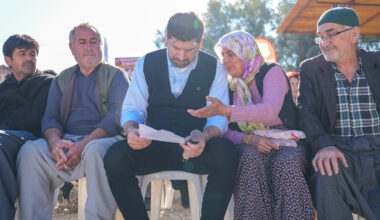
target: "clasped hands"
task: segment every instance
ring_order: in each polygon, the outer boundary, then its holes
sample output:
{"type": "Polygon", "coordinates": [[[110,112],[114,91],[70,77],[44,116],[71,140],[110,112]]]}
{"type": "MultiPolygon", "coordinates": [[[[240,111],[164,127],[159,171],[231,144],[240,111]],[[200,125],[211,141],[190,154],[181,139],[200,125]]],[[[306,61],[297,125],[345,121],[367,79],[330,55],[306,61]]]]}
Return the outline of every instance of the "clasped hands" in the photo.
{"type": "MultiPolygon", "coordinates": [[[[147,147],[151,144],[152,140],[150,139],[140,138],[139,136],[139,132],[137,128],[134,128],[128,132],[127,138],[127,142],[130,147],[135,150],[139,150],[143,149],[147,147]]],[[[179,144],[183,149],[184,150],[184,154],[189,158],[196,157],[200,155],[203,151],[205,146],[205,140],[203,137],[197,144],[193,144],[189,142],[190,138],[189,136],[185,138],[185,143],[183,144],[179,144]]]]}
{"type": "Polygon", "coordinates": [[[78,164],[80,162],[81,158],[81,154],[83,150],[85,145],[81,142],[72,142],[71,140],[63,139],[57,139],[53,145],[52,155],[53,159],[57,162],[55,167],[59,170],[64,170],[62,169],[68,170],[73,166],[78,164]]]}

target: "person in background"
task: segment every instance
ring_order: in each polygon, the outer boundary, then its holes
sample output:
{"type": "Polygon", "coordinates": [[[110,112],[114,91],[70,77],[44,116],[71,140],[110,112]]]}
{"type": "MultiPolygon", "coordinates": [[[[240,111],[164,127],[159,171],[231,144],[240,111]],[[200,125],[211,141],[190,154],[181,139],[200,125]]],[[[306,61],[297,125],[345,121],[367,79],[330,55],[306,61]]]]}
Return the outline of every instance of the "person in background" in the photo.
{"type": "Polygon", "coordinates": [[[3,64],[1,65],[0,66],[0,74],[9,74],[9,76],[12,72],[11,68],[10,68],[7,66],[3,64]]]}
{"type": "Polygon", "coordinates": [[[12,70],[7,66],[3,64],[1,65],[0,66],[0,83],[4,81],[8,75],[10,75],[12,72],[12,70]]]}
{"type": "Polygon", "coordinates": [[[167,37],[167,48],[151,52],[139,59],[135,67],[131,84],[124,101],[121,122],[127,135],[127,139],[116,143],[110,148],[104,159],[105,168],[111,189],[119,208],[125,219],[131,219],[148,220],[148,215],[143,200],[136,176],[167,170],[182,170],[188,172],[200,174],[208,174],[208,181],[203,198],[201,219],[223,219],[232,193],[237,164],[237,153],[232,143],[227,139],[220,137],[225,131],[227,127],[227,118],[218,116],[207,119],[197,119],[186,112],[187,108],[198,108],[208,105],[205,99],[207,95],[215,96],[228,103],[227,75],[221,63],[214,57],[200,50],[204,27],[201,19],[193,12],[174,14],[169,20],[166,31],[167,37]],[[164,129],[186,138],[186,143],[179,144],[156,141],[140,137],[139,130],[139,124],[145,124],[156,129],[164,129]],[[197,144],[189,142],[189,134],[193,129],[203,130],[202,136],[197,144]]]}
{"type": "Polygon", "coordinates": [[[121,128],[119,124],[122,101],[128,88],[128,83],[125,72],[120,69],[110,65],[102,63],[101,38],[99,31],[93,26],[87,23],[82,23],[71,30],[69,37],[69,46],[77,64],[61,72],[59,76],[54,79],[50,88],[46,110],[42,120],[42,130],[43,138],[25,143],[20,150],[17,160],[17,176],[20,191],[19,202],[21,219],[51,220],[54,208],[54,203],[53,199],[54,191],[64,183],[86,177],[88,197],[85,207],[85,213],[86,219],[113,219],[114,214],[117,207],[108,185],[103,163],[103,157],[111,144],[121,139],[121,128]]]}
{"type": "Polygon", "coordinates": [[[353,9],[345,7],[337,7],[325,11],[320,17],[317,24],[317,35],[316,42],[319,46],[322,54],[301,63],[300,70],[300,83],[298,101],[300,112],[300,124],[305,133],[313,155],[312,164],[315,171],[310,180],[314,201],[317,209],[318,219],[352,219],[352,213],[356,213],[368,220],[380,219],[380,79],[380,51],[364,51],[357,46],[360,35],[360,25],[358,16],[353,9]]]}
{"type": "Polygon", "coordinates": [[[3,45],[3,50],[4,58],[11,72],[4,82],[0,83],[0,219],[5,220],[13,220],[15,217],[15,203],[18,193],[16,177],[16,160],[18,152],[22,144],[29,140],[33,140],[40,136],[41,119],[45,110],[49,88],[54,76],[40,71],[36,68],[39,45],[37,41],[28,35],[22,35],[16,34],[9,37],[3,45]]]}
{"type": "Polygon", "coordinates": [[[297,98],[298,94],[299,82],[299,73],[297,72],[287,72],[287,74],[286,74],[289,80],[292,92],[293,101],[296,103],[297,98]]]}
{"type": "Polygon", "coordinates": [[[306,163],[303,143],[287,142],[281,142],[253,133],[259,130],[265,130],[269,132],[278,131],[286,131],[297,128],[296,115],[296,107],[292,99],[292,95],[289,83],[285,74],[280,66],[274,63],[270,64],[266,63],[252,35],[243,31],[233,31],[221,37],[215,47],[215,51],[220,57],[230,77],[230,84],[232,105],[227,105],[214,97],[206,97],[212,104],[198,110],[190,109],[189,112],[196,117],[205,118],[221,115],[229,118],[230,124],[225,136],[235,144],[240,156],[234,191],[235,201],[235,219],[314,219],[314,210],[308,186],[304,176],[306,169],[306,163]]]}

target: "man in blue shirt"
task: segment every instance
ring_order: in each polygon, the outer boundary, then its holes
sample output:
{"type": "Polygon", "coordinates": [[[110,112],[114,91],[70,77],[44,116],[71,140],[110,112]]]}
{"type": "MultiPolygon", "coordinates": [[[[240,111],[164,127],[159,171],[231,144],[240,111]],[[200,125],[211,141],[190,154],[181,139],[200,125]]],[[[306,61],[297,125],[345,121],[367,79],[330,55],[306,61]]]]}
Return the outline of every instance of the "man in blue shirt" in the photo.
{"type": "Polygon", "coordinates": [[[111,190],[120,209],[125,219],[148,219],[142,196],[135,176],[166,170],[182,170],[193,173],[208,174],[208,182],[203,200],[202,211],[202,219],[223,219],[228,204],[232,193],[235,174],[237,166],[237,153],[232,143],[226,139],[219,137],[227,130],[227,118],[219,116],[203,119],[199,119],[190,115],[186,110],[200,108],[206,106],[206,96],[216,97],[228,105],[228,91],[227,75],[222,65],[212,56],[200,50],[203,31],[203,22],[192,12],[187,13],[177,13],[170,18],[167,27],[167,48],[149,53],[140,59],[136,64],[130,88],[125,98],[122,111],[121,123],[127,135],[127,139],[114,144],[107,153],[105,157],[105,167],[111,190]],[[188,142],[190,132],[195,129],[203,130],[203,138],[197,143],[177,144],[155,141],[139,137],[139,125],[144,123],[156,129],[165,129],[184,137],[188,142]],[[184,161],[183,157],[189,159],[184,161]]]}
{"type": "Polygon", "coordinates": [[[101,38],[97,29],[91,25],[85,23],[74,27],[69,36],[71,51],[77,61],[76,65],[62,72],[59,76],[55,78],[50,88],[46,110],[42,122],[42,132],[44,138],[29,142],[23,145],[18,156],[17,165],[20,194],[19,200],[21,219],[33,219],[46,220],[51,219],[54,207],[53,195],[55,190],[66,181],[76,180],[83,177],[87,177],[87,185],[88,197],[85,209],[86,219],[112,219],[116,208],[116,204],[109,189],[103,166],[103,157],[110,145],[121,139],[119,135],[121,128],[119,122],[122,102],[128,87],[128,82],[122,70],[107,64],[102,63],[101,38]]]}

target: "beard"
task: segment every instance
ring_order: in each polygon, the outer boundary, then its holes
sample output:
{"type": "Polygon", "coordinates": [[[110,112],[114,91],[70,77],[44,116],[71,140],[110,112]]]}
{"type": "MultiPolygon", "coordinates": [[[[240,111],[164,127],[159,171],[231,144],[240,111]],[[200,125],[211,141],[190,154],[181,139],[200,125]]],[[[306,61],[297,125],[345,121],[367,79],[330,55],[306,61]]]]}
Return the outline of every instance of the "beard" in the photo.
{"type": "Polygon", "coordinates": [[[36,71],[36,67],[35,63],[31,61],[26,61],[28,62],[24,62],[22,65],[22,69],[25,74],[31,74],[35,72],[36,71]]]}
{"type": "Polygon", "coordinates": [[[190,63],[190,60],[188,59],[180,60],[175,58],[171,59],[173,58],[170,58],[171,61],[174,65],[175,66],[179,68],[183,68],[187,67],[190,63]]]}
{"type": "Polygon", "coordinates": [[[340,56],[338,50],[336,48],[332,48],[327,51],[323,51],[322,53],[326,61],[331,62],[336,62],[340,56]]]}

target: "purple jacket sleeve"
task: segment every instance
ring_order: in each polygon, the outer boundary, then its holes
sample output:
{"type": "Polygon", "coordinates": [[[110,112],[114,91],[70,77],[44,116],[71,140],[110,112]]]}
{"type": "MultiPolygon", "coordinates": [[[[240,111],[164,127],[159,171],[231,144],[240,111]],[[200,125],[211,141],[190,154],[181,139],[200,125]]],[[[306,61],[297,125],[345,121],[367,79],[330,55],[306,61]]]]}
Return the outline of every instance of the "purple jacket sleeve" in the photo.
{"type": "MultiPolygon", "coordinates": [[[[232,106],[231,111],[230,122],[245,121],[255,122],[259,122],[269,125],[269,126],[277,124],[281,122],[278,116],[282,106],[284,99],[286,93],[289,88],[285,77],[280,66],[275,66],[269,70],[264,79],[263,86],[263,93],[262,102],[248,106],[232,106]]],[[[252,86],[250,86],[252,97],[254,94],[252,90],[252,86]]]]}

